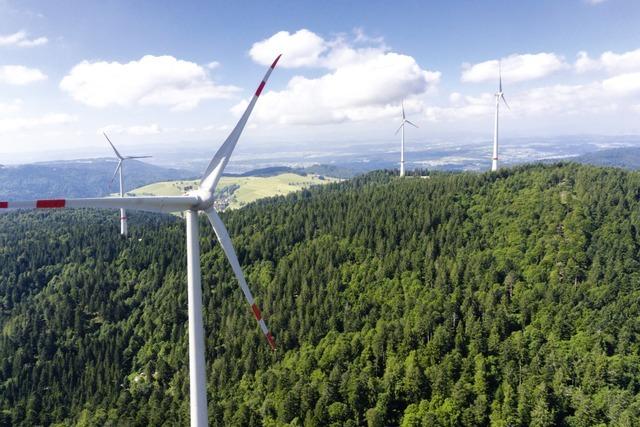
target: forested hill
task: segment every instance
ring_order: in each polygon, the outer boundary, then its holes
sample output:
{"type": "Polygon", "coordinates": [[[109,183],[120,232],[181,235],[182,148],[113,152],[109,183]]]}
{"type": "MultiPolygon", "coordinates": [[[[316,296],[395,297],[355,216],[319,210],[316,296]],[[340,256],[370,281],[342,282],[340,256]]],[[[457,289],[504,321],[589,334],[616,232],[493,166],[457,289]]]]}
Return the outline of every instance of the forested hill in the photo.
{"type": "MultiPolygon", "coordinates": [[[[201,227],[210,425],[286,425],[457,426],[461,425],[540,426],[636,425],[640,416],[640,173],[566,164],[525,166],[489,174],[437,174],[428,179],[394,177],[380,172],[279,198],[261,201],[223,215],[253,290],[280,348],[271,353],[204,218],[201,227]]],[[[185,250],[183,224],[178,218],[130,215],[131,239],[124,241],[117,233],[117,214],[81,211],[0,215],[0,425],[188,425],[188,400],[185,250]]]]}

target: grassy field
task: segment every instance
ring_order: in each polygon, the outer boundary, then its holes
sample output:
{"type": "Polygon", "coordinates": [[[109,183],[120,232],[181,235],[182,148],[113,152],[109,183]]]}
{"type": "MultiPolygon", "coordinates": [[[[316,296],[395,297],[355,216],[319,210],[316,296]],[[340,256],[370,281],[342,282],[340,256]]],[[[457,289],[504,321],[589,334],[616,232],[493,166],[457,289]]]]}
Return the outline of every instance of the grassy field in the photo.
{"type": "MultiPolygon", "coordinates": [[[[339,179],[328,177],[321,177],[317,175],[311,175],[304,176],[292,173],[285,173],[268,177],[256,177],[252,176],[242,177],[222,177],[217,188],[221,190],[226,187],[237,185],[239,187],[233,191],[229,206],[232,210],[261,198],[283,195],[309,187],[313,185],[325,184],[339,181],[339,179]]],[[[141,196],[146,195],[159,195],[170,196],[181,195],[198,185],[198,181],[168,181],[151,184],[129,191],[128,194],[141,196]]]]}

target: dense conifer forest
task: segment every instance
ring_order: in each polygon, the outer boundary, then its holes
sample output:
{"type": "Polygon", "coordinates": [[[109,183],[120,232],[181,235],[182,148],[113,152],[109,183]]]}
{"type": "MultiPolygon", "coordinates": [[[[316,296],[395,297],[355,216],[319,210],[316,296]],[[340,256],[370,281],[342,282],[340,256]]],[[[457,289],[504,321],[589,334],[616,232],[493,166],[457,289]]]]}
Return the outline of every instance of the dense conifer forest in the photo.
{"type": "MultiPolygon", "coordinates": [[[[370,426],[544,426],[639,425],[640,414],[640,173],[572,164],[523,166],[494,173],[437,174],[400,179],[387,172],[376,172],[347,181],[260,202],[223,214],[248,280],[280,348],[273,354],[260,332],[208,224],[201,218],[202,257],[210,424],[221,426],[299,425],[370,426]]],[[[0,425],[168,426],[189,424],[184,223],[177,217],[130,214],[131,239],[119,237],[116,213],[83,210],[71,212],[1,214],[0,219],[0,425]]]]}

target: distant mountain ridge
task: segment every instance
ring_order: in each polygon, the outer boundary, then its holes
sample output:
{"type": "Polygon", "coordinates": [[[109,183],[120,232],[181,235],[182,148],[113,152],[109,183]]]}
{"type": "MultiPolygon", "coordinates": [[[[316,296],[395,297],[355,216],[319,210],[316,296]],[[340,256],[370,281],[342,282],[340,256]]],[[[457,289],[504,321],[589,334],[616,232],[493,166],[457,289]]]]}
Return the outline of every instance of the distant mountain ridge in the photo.
{"type": "MultiPolygon", "coordinates": [[[[0,166],[0,199],[18,199],[40,197],[99,197],[118,191],[118,183],[114,182],[110,188],[109,184],[118,163],[113,159],[98,158],[66,161],[55,161],[20,165],[0,166]]],[[[126,188],[131,189],[157,181],[192,178],[196,176],[194,172],[185,170],[162,167],[134,160],[128,160],[125,165],[126,188]]]]}
{"type": "MultiPolygon", "coordinates": [[[[117,181],[110,187],[108,186],[116,166],[116,160],[109,158],[84,159],[53,161],[19,165],[0,165],[0,199],[16,199],[40,197],[99,197],[118,191],[117,181]]],[[[347,179],[374,169],[393,169],[397,164],[388,160],[376,160],[368,162],[345,161],[338,164],[317,164],[305,167],[273,166],[255,169],[238,174],[228,173],[227,176],[244,177],[250,176],[269,177],[284,173],[292,173],[303,175],[310,173],[338,178],[347,179]]],[[[130,159],[125,166],[126,188],[131,189],[162,181],[183,180],[199,178],[199,171],[158,166],[130,159]]],[[[640,169],[640,147],[630,146],[591,152],[572,157],[556,158],[540,161],[544,163],[554,163],[560,160],[600,166],[609,166],[635,170],[640,169]]],[[[441,165],[439,168],[459,170],[461,166],[441,165]]]]}
{"type": "MultiPolygon", "coordinates": [[[[98,197],[117,192],[119,188],[116,180],[110,187],[109,185],[117,164],[116,160],[108,158],[65,160],[16,165],[0,165],[0,199],[25,199],[41,197],[98,197]]],[[[130,190],[154,183],[167,181],[196,179],[200,177],[199,172],[189,170],[164,167],[130,159],[125,165],[125,188],[130,190]]],[[[294,173],[302,176],[310,173],[340,178],[351,178],[361,171],[344,166],[314,165],[306,168],[294,168],[286,166],[278,166],[255,169],[239,174],[229,173],[224,176],[241,177],[255,176],[262,177],[269,177],[285,173],[294,173]]]]}
{"type": "Polygon", "coordinates": [[[312,174],[328,176],[336,178],[346,179],[351,178],[361,173],[365,173],[370,171],[369,169],[359,168],[347,164],[341,165],[316,164],[311,166],[303,167],[275,166],[255,169],[242,173],[237,174],[233,173],[225,173],[224,176],[237,177],[245,177],[249,176],[264,177],[268,177],[286,173],[292,173],[301,175],[312,174]]]}
{"type": "Polygon", "coordinates": [[[579,156],[567,159],[574,162],[603,166],[618,167],[633,170],[640,169],[640,147],[621,147],[619,148],[612,148],[584,154],[579,156]]]}

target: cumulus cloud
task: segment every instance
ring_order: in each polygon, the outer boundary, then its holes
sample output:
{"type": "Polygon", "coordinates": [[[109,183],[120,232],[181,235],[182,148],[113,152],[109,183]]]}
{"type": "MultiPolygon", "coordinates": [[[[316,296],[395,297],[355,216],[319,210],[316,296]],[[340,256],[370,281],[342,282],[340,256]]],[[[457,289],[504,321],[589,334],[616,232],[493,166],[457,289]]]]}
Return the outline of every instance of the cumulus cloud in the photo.
{"type": "MultiPolygon", "coordinates": [[[[640,73],[630,73],[620,75],[600,81],[595,81],[584,84],[560,84],[538,87],[516,92],[511,92],[506,94],[511,110],[504,113],[512,117],[570,116],[606,113],[616,111],[635,111],[640,90],[640,73]]],[[[427,119],[434,122],[449,122],[480,117],[491,117],[495,111],[495,99],[493,94],[485,93],[478,96],[464,96],[458,93],[452,93],[449,97],[449,105],[424,107],[424,113],[427,119]]]]}
{"type": "Polygon", "coordinates": [[[94,107],[146,105],[166,106],[174,110],[186,110],[195,108],[202,100],[228,98],[240,89],[233,86],[218,85],[212,81],[204,67],[192,62],[177,59],[171,56],[160,56],[146,55],[139,60],[126,63],[100,61],[96,62],[83,61],[75,66],[61,81],[60,88],[81,103],[94,107]]]}
{"type": "Polygon", "coordinates": [[[514,94],[512,105],[512,111],[516,114],[528,115],[561,114],[574,115],[578,114],[603,112],[618,108],[618,99],[608,95],[604,89],[602,82],[593,82],[586,84],[571,85],[561,84],[536,88],[514,94]]]}
{"type": "MultiPolygon", "coordinates": [[[[288,68],[313,67],[325,69],[326,73],[318,77],[293,76],[284,90],[264,92],[255,112],[255,119],[262,122],[276,124],[293,124],[308,125],[371,120],[396,114],[403,98],[425,94],[439,82],[440,73],[421,68],[413,57],[391,51],[381,44],[381,40],[367,38],[359,31],[353,41],[341,36],[329,41],[310,31],[302,29],[294,33],[280,32],[265,40],[254,44],[249,55],[257,62],[264,65],[271,63],[277,52],[283,52],[282,62],[288,68]]],[[[245,100],[233,107],[232,111],[239,115],[249,102],[245,100]]]]}
{"type": "Polygon", "coordinates": [[[0,133],[5,133],[29,130],[43,127],[68,124],[77,121],[77,117],[75,116],[63,113],[50,113],[37,117],[20,117],[0,119],[0,133]]]}
{"type": "Polygon", "coordinates": [[[306,29],[302,29],[294,33],[290,33],[286,31],[281,31],[264,40],[254,43],[249,52],[250,57],[256,62],[266,66],[270,65],[279,54],[284,54],[279,64],[280,67],[288,68],[292,68],[308,66],[318,66],[321,61],[321,55],[329,48],[327,43],[323,38],[312,32],[306,29]]]}
{"type": "Polygon", "coordinates": [[[445,106],[428,106],[424,107],[424,114],[427,120],[434,122],[448,122],[467,119],[476,117],[487,116],[493,114],[495,102],[492,94],[486,93],[476,96],[465,96],[459,93],[455,92],[449,95],[449,105],[445,106]]]}
{"type": "Polygon", "coordinates": [[[603,86],[607,91],[611,91],[615,94],[627,95],[631,95],[636,93],[640,93],[640,71],[635,73],[627,73],[618,75],[610,78],[603,81],[603,86]]]}
{"type": "Polygon", "coordinates": [[[596,59],[592,59],[587,52],[583,51],[579,52],[575,65],[576,72],[582,73],[594,70],[604,70],[609,73],[619,73],[633,71],[640,71],[640,49],[630,51],[621,53],[616,53],[609,51],[602,53],[600,57],[596,59]]]}
{"type": "Polygon", "coordinates": [[[4,65],[0,67],[0,83],[15,85],[24,85],[39,81],[46,80],[47,76],[38,69],[19,65],[4,65]]]}
{"type": "Polygon", "coordinates": [[[46,44],[49,40],[45,37],[40,37],[32,39],[28,38],[28,32],[22,30],[15,33],[7,35],[0,35],[0,46],[32,47],[39,46],[46,44]]]}
{"type": "Polygon", "coordinates": [[[501,63],[503,80],[511,82],[516,82],[532,80],[541,78],[563,69],[568,68],[568,65],[561,56],[559,56],[554,53],[541,52],[536,54],[517,54],[511,55],[501,60],[490,60],[475,64],[463,64],[462,81],[476,83],[490,81],[496,81],[498,77],[500,61],[501,63]]]}
{"type": "Polygon", "coordinates": [[[580,51],[577,55],[576,61],[574,65],[575,69],[578,73],[582,73],[593,70],[599,68],[598,62],[589,57],[588,53],[584,51],[580,51]]]}

